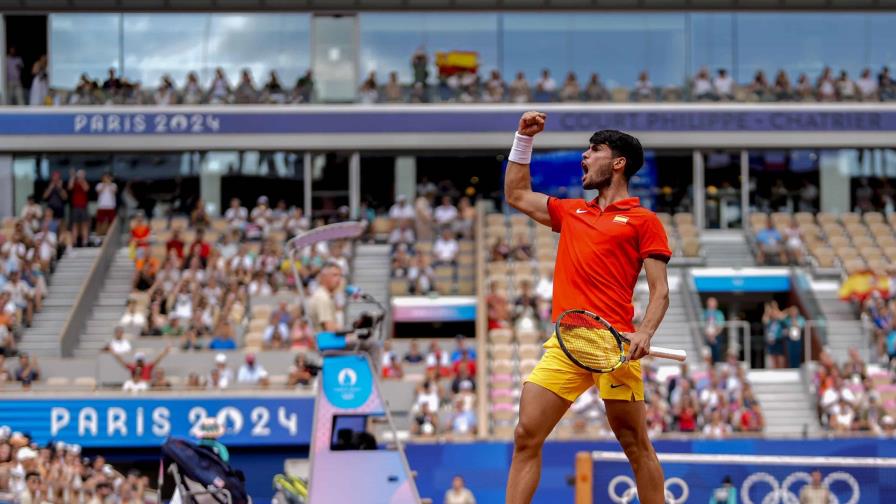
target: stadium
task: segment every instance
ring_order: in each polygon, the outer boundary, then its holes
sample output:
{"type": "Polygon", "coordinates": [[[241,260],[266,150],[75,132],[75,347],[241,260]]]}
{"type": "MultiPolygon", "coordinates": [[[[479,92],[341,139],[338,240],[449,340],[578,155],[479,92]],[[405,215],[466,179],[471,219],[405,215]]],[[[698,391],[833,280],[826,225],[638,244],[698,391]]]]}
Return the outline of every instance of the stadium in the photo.
{"type": "Polygon", "coordinates": [[[896,503],[896,216],[896,10],[885,0],[640,0],[0,0],[5,60],[0,78],[0,503],[275,502],[279,504],[428,503],[896,503]],[[581,364],[573,330],[557,321],[571,308],[594,311],[615,329],[578,337],[578,342],[612,337],[612,367],[581,364]],[[638,412],[636,445],[619,419],[621,410],[638,412]],[[547,366],[559,358],[568,371],[550,388],[547,366]],[[651,457],[656,450],[660,480],[650,480],[640,457],[651,457]],[[629,362],[621,353],[649,347],[651,355],[629,362]],[[622,315],[607,312],[603,296],[614,297],[622,315]],[[624,369],[638,385],[614,382],[624,369]],[[586,383],[568,395],[574,374],[586,383]],[[536,416],[545,436],[532,434],[536,416]]]}

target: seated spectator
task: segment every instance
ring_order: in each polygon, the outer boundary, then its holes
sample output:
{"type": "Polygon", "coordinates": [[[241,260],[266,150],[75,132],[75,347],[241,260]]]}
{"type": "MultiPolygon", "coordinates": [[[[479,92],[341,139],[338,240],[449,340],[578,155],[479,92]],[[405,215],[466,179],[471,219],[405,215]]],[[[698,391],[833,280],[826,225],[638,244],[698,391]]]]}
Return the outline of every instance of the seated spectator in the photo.
{"type": "Polygon", "coordinates": [[[855,413],[853,407],[845,398],[841,398],[837,404],[836,408],[832,409],[829,420],[829,426],[836,432],[848,432],[854,429],[855,413]]]}
{"type": "Polygon", "coordinates": [[[385,101],[391,103],[398,103],[404,101],[401,86],[398,80],[398,75],[396,71],[391,71],[387,83],[384,87],[384,93],[385,101]]]}
{"type": "Polygon", "coordinates": [[[436,414],[429,409],[429,405],[426,403],[421,403],[419,412],[415,416],[411,428],[411,433],[415,435],[426,436],[435,436],[438,432],[438,418],[436,414]]]}
{"type": "Polygon", "coordinates": [[[449,353],[442,350],[438,342],[433,340],[430,345],[430,350],[426,358],[426,362],[427,370],[434,370],[441,376],[449,376],[452,371],[452,367],[449,353]]]}
{"type": "Polygon", "coordinates": [[[706,308],[703,314],[703,329],[705,342],[712,352],[712,362],[721,362],[722,342],[723,344],[721,335],[725,328],[725,317],[722,311],[718,309],[718,303],[717,299],[713,297],[709,297],[706,302],[706,308]]]}
{"type": "Polygon", "coordinates": [[[465,355],[472,360],[476,360],[476,353],[474,348],[466,344],[466,339],[463,334],[459,334],[455,337],[456,341],[456,346],[451,355],[451,362],[455,363],[462,359],[465,355]]]}
{"type": "Polygon", "coordinates": [[[756,239],[758,243],[757,260],[760,264],[768,264],[768,257],[773,256],[778,258],[780,264],[787,264],[787,258],[785,250],[782,243],[783,239],[781,235],[770,221],[766,228],[760,231],[756,235],[756,239]]]}
{"type": "Polygon", "coordinates": [[[878,91],[879,87],[879,81],[872,76],[870,68],[865,68],[862,72],[859,79],[854,83],[858,90],[858,96],[863,101],[878,101],[879,99],[878,91]]]}
{"type": "Polygon", "coordinates": [[[458,374],[463,369],[468,377],[472,377],[476,375],[476,363],[474,359],[468,355],[467,350],[462,351],[460,359],[454,362],[452,368],[452,374],[458,374]]]}
{"type": "Polygon", "coordinates": [[[28,388],[34,382],[39,380],[41,374],[36,357],[30,357],[26,352],[20,352],[18,356],[18,362],[19,366],[15,372],[15,380],[21,383],[23,387],[28,388]]]}
{"type": "Polygon", "coordinates": [[[201,227],[196,230],[195,239],[189,247],[186,263],[190,264],[193,258],[199,258],[201,262],[201,266],[204,267],[207,263],[208,258],[211,252],[211,246],[205,239],[205,234],[204,229],[201,227]]]}
{"type": "Polygon", "coordinates": [[[886,101],[893,100],[896,96],[896,84],[890,74],[889,68],[885,66],[878,75],[878,91],[881,100],[886,101]]]}
{"type": "Polygon", "coordinates": [[[592,73],[585,89],[585,99],[588,101],[607,101],[610,99],[610,95],[608,91],[601,81],[599,75],[596,73],[592,73]]]}
{"type": "Polygon", "coordinates": [[[692,397],[683,394],[680,401],[673,409],[673,415],[675,419],[678,431],[683,432],[696,432],[697,428],[697,412],[692,397]]]}
{"type": "Polygon", "coordinates": [[[419,363],[424,361],[425,359],[424,355],[420,352],[419,347],[417,340],[411,340],[407,353],[404,355],[403,360],[406,363],[414,364],[419,363]]]}
{"type": "Polygon", "coordinates": [[[223,321],[218,324],[213,332],[212,337],[208,348],[212,350],[235,350],[237,347],[234,337],[233,330],[229,322],[223,321]]]}
{"type": "Polygon", "coordinates": [[[242,69],[240,81],[234,92],[234,99],[235,103],[242,104],[253,103],[257,102],[258,94],[256,90],[251,72],[249,69],[242,69]]]}
{"type": "Polygon", "coordinates": [[[652,83],[649,78],[648,72],[642,71],[639,75],[638,79],[634,85],[633,96],[636,101],[655,101],[656,97],[655,91],[652,83]]]}
{"type": "Polygon", "coordinates": [[[848,77],[847,71],[842,70],[836,82],[837,94],[840,101],[854,101],[859,97],[855,83],[848,77]]]}
{"type": "Polygon", "coordinates": [[[712,412],[710,416],[710,422],[705,425],[703,429],[703,435],[712,439],[721,439],[729,437],[732,431],[730,424],[724,421],[721,411],[717,409],[712,412]]]}
{"type": "Polygon", "coordinates": [[[135,272],[132,288],[139,291],[144,292],[148,291],[156,282],[157,276],[153,263],[149,261],[144,261],[141,268],[135,272]]]}
{"type": "Polygon", "coordinates": [[[305,355],[300,353],[295,356],[294,363],[290,368],[287,381],[287,385],[292,387],[299,386],[310,386],[314,379],[314,375],[309,367],[305,355]]]}
{"type": "Polygon", "coordinates": [[[435,291],[435,274],[433,269],[429,264],[429,260],[426,256],[418,255],[413,258],[411,267],[407,271],[407,278],[409,282],[409,290],[410,294],[425,295],[435,291]]]}
{"type": "Polygon", "coordinates": [[[234,380],[233,370],[229,368],[228,363],[227,355],[223,353],[218,353],[215,357],[215,364],[210,373],[208,384],[209,388],[218,389],[228,389],[234,380]]]}
{"type": "Polygon", "coordinates": [[[288,314],[285,320],[276,311],[271,314],[268,325],[266,327],[263,332],[263,341],[268,345],[274,338],[276,333],[277,338],[281,341],[288,341],[290,336],[288,321],[288,314]]]}
{"type": "Polygon", "coordinates": [[[527,261],[533,258],[532,248],[527,237],[523,234],[518,234],[515,238],[515,242],[511,254],[515,261],[527,261]]]}
{"type": "Polygon", "coordinates": [[[816,84],[817,96],[818,101],[828,102],[835,101],[837,97],[837,86],[829,67],[825,67],[822,72],[816,84]]]}
{"type": "Polygon", "coordinates": [[[795,91],[797,99],[801,101],[810,101],[816,99],[815,90],[808,77],[805,73],[799,75],[795,91]]]}
{"type": "Polygon", "coordinates": [[[455,377],[451,384],[451,389],[454,394],[458,394],[463,391],[475,392],[476,388],[475,379],[475,362],[471,361],[467,359],[463,359],[455,364],[455,377]]]}
{"type": "Polygon", "coordinates": [[[774,85],[772,91],[776,99],[780,101],[785,101],[793,99],[793,92],[788,75],[784,70],[779,70],[776,76],[774,85]]]}
{"type": "Polygon", "coordinates": [[[392,245],[394,249],[401,244],[405,245],[410,248],[415,244],[416,240],[411,220],[402,220],[390,233],[388,239],[388,243],[392,245]]]}
{"type": "Polygon", "coordinates": [[[376,73],[372,70],[368,75],[368,77],[362,83],[359,90],[358,95],[361,103],[370,104],[377,103],[379,100],[378,86],[376,80],[376,73]]]}
{"type": "Polygon", "coordinates": [[[798,223],[794,221],[785,231],[785,247],[792,261],[787,264],[791,264],[802,265],[804,256],[803,249],[803,243],[798,223]]]}
{"type": "Polygon", "coordinates": [[[488,329],[492,329],[509,327],[510,323],[510,317],[511,313],[508,302],[504,294],[500,289],[497,282],[492,281],[489,286],[489,293],[486,298],[486,302],[488,317],[488,329]]]}
{"type": "Polygon", "coordinates": [[[484,99],[486,101],[499,103],[504,101],[505,85],[500,73],[498,70],[492,70],[489,79],[486,81],[484,99]]]}
{"type": "Polygon", "coordinates": [[[581,101],[581,91],[575,72],[569,72],[563,86],[560,91],[559,96],[560,100],[566,102],[581,101]]]}
{"type": "Polygon", "coordinates": [[[403,378],[404,374],[400,359],[393,353],[388,355],[388,362],[383,365],[382,370],[382,378],[395,378],[399,379],[403,378]]]}
{"type": "Polygon", "coordinates": [[[458,217],[458,210],[452,203],[451,196],[443,196],[441,204],[433,210],[433,218],[437,226],[443,228],[451,226],[458,217]]]}
{"type": "Polygon", "coordinates": [[[408,253],[408,245],[402,244],[395,248],[392,258],[391,272],[393,278],[405,278],[410,267],[411,263],[411,257],[408,253]]]}
{"type": "Polygon", "coordinates": [[[553,101],[557,88],[556,81],[552,78],[548,69],[543,69],[542,74],[536,83],[536,101],[553,101]]]}
{"type": "Polygon", "coordinates": [[[166,257],[172,255],[172,250],[178,259],[183,259],[184,255],[184,250],[185,244],[181,238],[180,229],[174,229],[170,238],[165,242],[166,252],[166,257]]]}
{"type": "Polygon", "coordinates": [[[308,321],[302,317],[298,317],[293,321],[289,336],[289,347],[294,350],[309,350],[313,351],[317,349],[317,345],[314,336],[314,334],[308,321]]]}
{"type": "Polygon", "coordinates": [[[538,320],[540,316],[538,305],[538,301],[534,294],[530,280],[522,280],[519,285],[520,293],[514,301],[513,319],[517,320],[522,317],[530,317],[538,320]]]}
{"type": "Polygon", "coordinates": [[[518,72],[513,82],[509,86],[509,98],[512,103],[527,103],[532,101],[532,94],[530,86],[523,72],[518,72]]]}
{"type": "Polygon", "coordinates": [[[401,194],[397,196],[396,201],[390,208],[389,213],[389,218],[397,222],[400,222],[404,220],[410,221],[414,219],[415,213],[413,206],[409,203],[406,195],[401,194]]]}
{"type": "Polygon", "coordinates": [[[130,341],[125,336],[125,329],[121,326],[116,326],[114,332],[114,339],[108,343],[104,349],[105,351],[120,355],[130,353],[131,349],[132,349],[130,341]]]}
{"type": "Polygon", "coordinates": [[[759,100],[762,101],[766,100],[770,96],[771,89],[767,80],[765,74],[762,70],[758,70],[755,74],[752,82],[748,87],[748,91],[759,100]]]}
{"type": "Polygon", "coordinates": [[[432,251],[435,259],[434,264],[438,266],[444,264],[455,265],[460,246],[450,230],[446,228],[442,232],[440,237],[434,243],[432,251]]]}
{"type": "Polygon", "coordinates": [[[40,303],[34,289],[25,282],[21,280],[21,275],[19,271],[14,271],[9,274],[7,281],[2,290],[9,294],[10,302],[15,305],[16,309],[21,310],[24,316],[24,322],[26,326],[30,327],[32,322],[36,304],[40,303]]]}
{"type": "Polygon", "coordinates": [[[184,351],[195,350],[202,350],[206,348],[206,344],[204,344],[201,337],[194,328],[185,330],[179,341],[179,348],[184,351]]]}
{"type": "MultiPolygon", "coordinates": [[[[451,416],[450,422],[451,426],[451,434],[460,436],[473,435],[476,433],[476,417],[473,411],[464,408],[464,403],[461,399],[454,402],[454,410],[451,416]]],[[[457,501],[446,501],[447,502],[459,502],[457,501]]]]}
{"type": "Polygon", "coordinates": [[[717,100],[718,98],[713,87],[712,81],[710,80],[709,71],[706,67],[702,67],[698,72],[694,78],[692,88],[693,98],[699,101],[706,100],[717,100]]]}
{"type": "Polygon", "coordinates": [[[268,372],[259,364],[256,361],[255,355],[251,353],[245,354],[245,362],[240,368],[238,372],[237,379],[238,383],[244,384],[265,386],[268,385],[268,372]]]}
{"type": "Polygon", "coordinates": [[[724,100],[734,100],[734,92],[735,84],[733,80],[725,69],[719,69],[716,78],[713,79],[713,85],[715,92],[719,99],[724,100]]]}
{"type": "Polygon", "coordinates": [[[152,379],[149,385],[150,389],[155,390],[170,390],[172,386],[171,382],[167,378],[163,369],[159,368],[156,368],[153,373],[152,379]]]}
{"type": "Polygon", "coordinates": [[[506,261],[510,257],[512,250],[509,244],[502,238],[498,238],[494,243],[491,250],[491,261],[497,262],[506,261]]]}

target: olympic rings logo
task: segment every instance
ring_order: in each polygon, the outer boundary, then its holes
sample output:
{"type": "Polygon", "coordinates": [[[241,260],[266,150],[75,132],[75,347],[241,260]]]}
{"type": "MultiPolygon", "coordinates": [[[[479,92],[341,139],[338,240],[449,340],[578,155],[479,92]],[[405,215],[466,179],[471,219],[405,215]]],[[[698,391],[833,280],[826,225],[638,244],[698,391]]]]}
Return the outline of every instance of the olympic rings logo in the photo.
{"type": "MultiPolygon", "coordinates": [[[[744,504],[754,504],[749,495],[750,490],[755,483],[766,483],[772,488],[762,500],[760,504],[800,504],[799,496],[789,488],[796,482],[812,483],[810,473],[802,472],[792,473],[779,484],[775,477],[765,472],[752,474],[744,480],[741,489],[741,499],[744,504]]],[[[823,485],[829,489],[834,482],[844,482],[850,487],[851,493],[850,498],[843,504],[858,504],[861,494],[860,487],[856,479],[846,472],[837,471],[829,474],[823,479],[823,485]]],[[[828,504],[840,504],[839,499],[831,491],[828,504]]]]}
{"type": "MultiPolygon", "coordinates": [[[[752,487],[757,484],[767,484],[770,488],[759,504],[799,504],[799,495],[790,489],[795,483],[802,482],[811,484],[811,474],[804,472],[796,472],[791,474],[779,483],[777,479],[769,473],[760,472],[752,474],[745,479],[741,487],[741,499],[744,504],[754,504],[749,495],[752,487]]],[[[626,475],[618,475],[611,480],[608,485],[608,495],[611,501],[617,504],[627,504],[633,501],[637,494],[637,489],[634,480],[626,475]],[[617,491],[620,485],[624,485],[625,489],[621,494],[617,491]]],[[[688,484],[682,478],[674,477],[667,479],[664,483],[665,503],[670,504],[684,504],[688,499],[690,490],[688,484]]],[[[853,476],[845,472],[838,471],[828,474],[823,481],[823,485],[829,489],[834,482],[842,482],[849,486],[851,493],[850,498],[842,504],[858,504],[861,495],[860,486],[853,476]]],[[[831,492],[829,504],[841,504],[839,499],[831,492]]]]}
{"type": "MultiPolygon", "coordinates": [[[[614,503],[621,504],[626,504],[633,501],[637,494],[637,489],[633,479],[624,475],[618,475],[611,480],[608,486],[608,493],[610,498],[614,503]],[[620,495],[616,492],[616,487],[623,483],[627,486],[626,490],[620,495]]],[[[689,496],[689,488],[686,482],[682,479],[677,477],[667,479],[664,483],[664,499],[667,504],[684,504],[687,500],[689,496]],[[678,487],[677,497],[671,490],[674,485],[678,487]]]]}

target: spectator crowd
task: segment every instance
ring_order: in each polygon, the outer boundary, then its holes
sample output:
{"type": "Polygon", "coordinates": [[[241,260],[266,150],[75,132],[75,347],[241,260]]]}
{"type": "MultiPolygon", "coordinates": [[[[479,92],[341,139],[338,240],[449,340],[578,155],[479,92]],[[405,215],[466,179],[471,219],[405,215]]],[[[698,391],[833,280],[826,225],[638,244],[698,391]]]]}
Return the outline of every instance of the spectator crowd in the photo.
{"type": "Polygon", "coordinates": [[[868,366],[854,346],[848,353],[848,357],[839,365],[828,352],[822,352],[812,381],[817,397],[818,416],[823,426],[835,433],[846,433],[864,431],[883,437],[896,437],[896,383],[892,369],[868,366]]]}
{"type": "Polygon", "coordinates": [[[123,474],[107,463],[102,454],[90,458],[82,455],[80,446],[61,442],[52,443],[42,446],[34,442],[27,434],[12,431],[9,427],[3,425],[0,429],[0,500],[22,504],[66,503],[79,502],[87,504],[101,504],[111,502],[126,504],[139,504],[159,502],[156,491],[150,489],[148,477],[142,475],[134,469],[123,474]]]}

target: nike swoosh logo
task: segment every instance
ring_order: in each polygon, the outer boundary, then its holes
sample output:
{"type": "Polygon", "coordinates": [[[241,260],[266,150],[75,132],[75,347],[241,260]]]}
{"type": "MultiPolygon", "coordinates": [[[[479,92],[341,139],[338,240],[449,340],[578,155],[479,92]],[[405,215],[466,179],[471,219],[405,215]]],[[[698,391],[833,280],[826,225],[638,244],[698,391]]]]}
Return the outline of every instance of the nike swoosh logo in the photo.
{"type": "Polygon", "coordinates": [[[577,209],[576,212],[578,214],[588,213],[588,210],[584,209],[577,209]]]}
{"type": "Polygon", "coordinates": [[[624,384],[612,384],[611,383],[610,388],[613,389],[620,387],[625,385],[624,384]]]}

